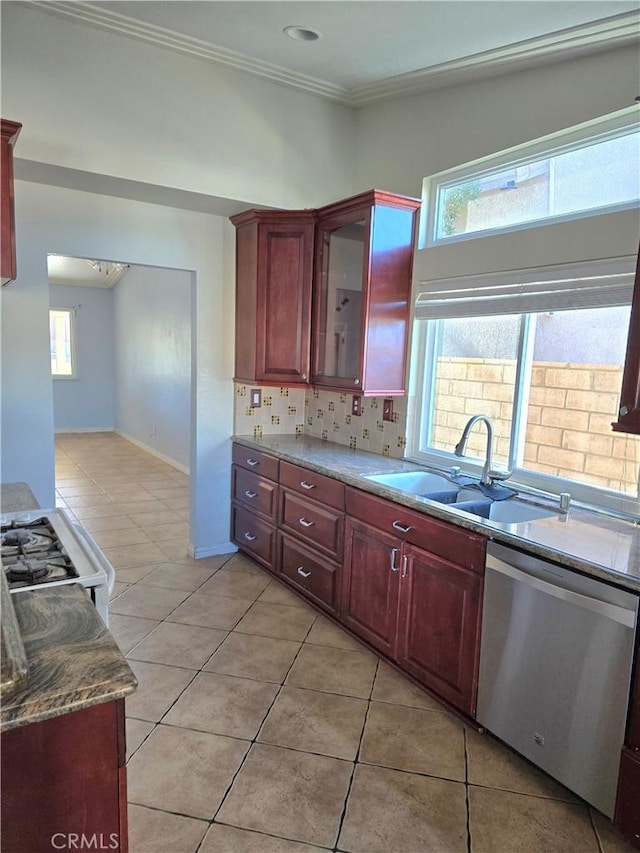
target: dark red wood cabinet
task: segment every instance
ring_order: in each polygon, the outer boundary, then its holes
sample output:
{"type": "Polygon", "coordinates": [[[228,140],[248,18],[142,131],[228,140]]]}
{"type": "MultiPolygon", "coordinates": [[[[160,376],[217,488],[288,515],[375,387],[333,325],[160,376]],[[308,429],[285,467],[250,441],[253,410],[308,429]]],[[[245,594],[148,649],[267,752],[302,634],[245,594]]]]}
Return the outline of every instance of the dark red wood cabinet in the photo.
{"type": "Polygon", "coordinates": [[[252,450],[235,443],[233,447],[231,525],[231,539],[238,545],[239,549],[249,555],[271,571],[276,571],[277,545],[277,517],[279,497],[278,479],[279,463],[276,458],[267,454],[252,450]]]}
{"type": "Polygon", "coordinates": [[[17,274],[16,261],[14,203],[13,148],[22,127],[19,123],[0,118],[0,273],[3,286],[15,279],[17,274]]]}
{"type": "Polygon", "coordinates": [[[639,252],[635,278],[630,321],[618,419],[612,426],[614,431],[636,434],[640,434],[640,252],[639,252]]]}
{"type": "Polygon", "coordinates": [[[281,211],[251,210],[230,218],[236,229],[236,349],[235,380],[283,385],[307,385],[309,381],[310,362],[311,296],[313,268],[314,212],[310,211],[281,211]]]}
{"type": "Polygon", "coordinates": [[[640,646],[637,646],[629,709],[629,714],[625,741],[625,745],[622,749],[616,806],[614,821],[623,836],[628,839],[633,846],[640,850],[640,646]]]}
{"type": "Polygon", "coordinates": [[[1,739],[2,800],[2,853],[21,853],[62,849],[80,849],[82,835],[86,849],[107,849],[126,853],[128,847],[124,700],[116,700],[3,732],[1,739]]]}

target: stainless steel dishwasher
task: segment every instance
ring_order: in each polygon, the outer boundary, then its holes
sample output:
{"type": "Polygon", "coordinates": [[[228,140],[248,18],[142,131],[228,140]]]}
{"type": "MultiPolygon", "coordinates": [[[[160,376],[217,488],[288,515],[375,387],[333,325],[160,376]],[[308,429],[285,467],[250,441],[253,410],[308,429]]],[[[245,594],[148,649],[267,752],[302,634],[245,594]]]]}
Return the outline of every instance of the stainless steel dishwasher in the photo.
{"type": "Polygon", "coordinates": [[[487,553],[477,710],[477,719],[484,727],[608,816],[613,816],[622,743],[627,712],[638,601],[638,596],[503,545],[489,542],[487,553]]]}

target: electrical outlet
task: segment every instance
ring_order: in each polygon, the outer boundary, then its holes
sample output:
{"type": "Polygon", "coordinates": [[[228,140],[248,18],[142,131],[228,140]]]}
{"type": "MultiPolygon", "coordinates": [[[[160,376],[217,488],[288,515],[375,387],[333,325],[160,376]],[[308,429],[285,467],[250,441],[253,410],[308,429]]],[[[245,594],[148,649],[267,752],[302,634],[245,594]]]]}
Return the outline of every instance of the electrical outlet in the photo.
{"type": "Polygon", "coordinates": [[[250,389],[250,406],[253,408],[257,408],[262,406],[262,393],[261,389],[250,389]]]}
{"type": "Polygon", "coordinates": [[[154,438],[157,434],[157,428],[154,424],[151,428],[150,436],[154,438]]]}
{"type": "Polygon", "coordinates": [[[385,398],[383,401],[383,411],[382,420],[384,421],[393,422],[393,416],[394,412],[393,407],[393,398],[385,398]]]}
{"type": "Polygon", "coordinates": [[[360,395],[353,395],[352,402],[352,416],[361,416],[362,412],[362,399],[360,395]]]}

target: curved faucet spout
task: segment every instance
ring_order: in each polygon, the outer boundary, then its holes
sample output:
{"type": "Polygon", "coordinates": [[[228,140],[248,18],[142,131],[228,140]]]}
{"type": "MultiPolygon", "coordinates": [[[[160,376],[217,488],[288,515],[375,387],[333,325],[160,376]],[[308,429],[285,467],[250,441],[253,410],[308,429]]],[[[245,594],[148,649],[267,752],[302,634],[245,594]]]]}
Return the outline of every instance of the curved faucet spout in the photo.
{"type": "Polygon", "coordinates": [[[494,433],[492,424],[488,416],[482,414],[478,414],[471,417],[464,427],[461,437],[455,448],[454,452],[457,456],[461,457],[465,455],[468,440],[470,432],[474,425],[479,422],[483,422],[486,426],[487,430],[487,442],[485,464],[484,464],[480,481],[484,485],[491,486],[494,480],[507,480],[511,475],[513,471],[498,471],[493,469],[493,439],[494,433]]]}

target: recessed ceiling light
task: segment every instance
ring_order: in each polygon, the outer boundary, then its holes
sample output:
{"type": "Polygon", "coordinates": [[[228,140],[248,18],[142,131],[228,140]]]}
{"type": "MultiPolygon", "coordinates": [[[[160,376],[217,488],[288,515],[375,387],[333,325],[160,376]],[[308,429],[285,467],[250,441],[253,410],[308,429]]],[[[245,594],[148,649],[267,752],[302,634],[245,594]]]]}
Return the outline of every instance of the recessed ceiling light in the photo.
{"type": "Polygon", "coordinates": [[[298,26],[288,26],[282,31],[290,38],[303,41],[315,41],[322,38],[322,34],[318,31],[309,28],[298,26]]]}

